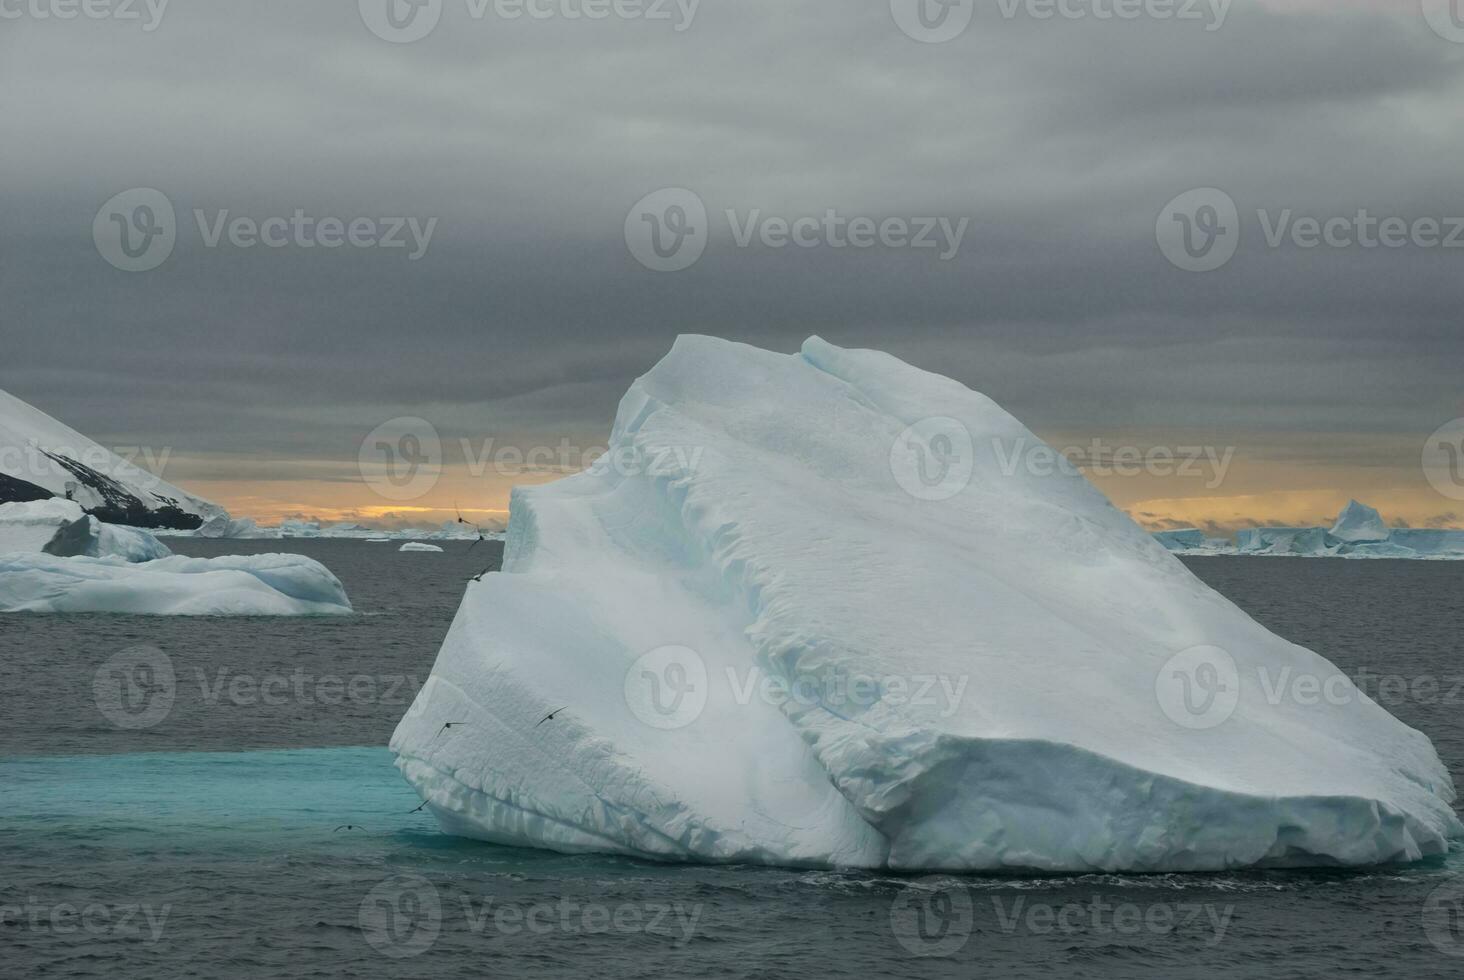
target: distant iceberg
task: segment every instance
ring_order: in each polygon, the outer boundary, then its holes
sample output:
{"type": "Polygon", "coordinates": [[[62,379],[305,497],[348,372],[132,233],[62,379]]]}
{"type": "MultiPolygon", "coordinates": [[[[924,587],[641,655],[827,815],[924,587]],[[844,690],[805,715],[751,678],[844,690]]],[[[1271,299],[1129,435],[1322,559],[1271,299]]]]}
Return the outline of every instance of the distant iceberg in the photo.
{"type": "Polygon", "coordinates": [[[1190,556],[1227,555],[1454,560],[1464,560],[1464,530],[1388,528],[1377,510],[1354,500],[1344,508],[1331,528],[1315,527],[1260,527],[1238,530],[1234,543],[1223,539],[1207,538],[1199,529],[1182,529],[1154,532],[1153,537],[1170,552],[1190,556]]]}
{"type": "Polygon", "coordinates": [[[676,860],[915,870],[1151,871],[1371,864],[1443,855],[1460,831],[1450,776],[1428,740],[1361,694],[1321,704],[1268,696],[1267,676],[1338,674],[1323,657],[1274,635],[1208,587],[1078,474],[1005,469],[987,448],[1041,445],[1031,432],[984,395],[878,352],[840,349],[813,337],[793,357],[703,337],[686,337],[622,398],[607,457],[617,461],[548,485],[515,490],[502,572],[470,584],[432,673],[391,739],[399,768],[448,833],[506,844],[676,860]]]}
{"type": "Polygon", "coordinates": [[[444,549],[439,546],[416,542],[409,542],[401,546],[398,551],[408,553],[443,553],[444,549]]]}
{"type": "Polygon", "coordinates": [[[65,613],[116,613],[181,616],[286,616],[351,614],[352,607],[339,580],[320,563],[300,555],[266,555],[204,559],[172,556],[135,565],[121,558],[58,557],[44,554],[0,554],[0,612],[65,613]]]}

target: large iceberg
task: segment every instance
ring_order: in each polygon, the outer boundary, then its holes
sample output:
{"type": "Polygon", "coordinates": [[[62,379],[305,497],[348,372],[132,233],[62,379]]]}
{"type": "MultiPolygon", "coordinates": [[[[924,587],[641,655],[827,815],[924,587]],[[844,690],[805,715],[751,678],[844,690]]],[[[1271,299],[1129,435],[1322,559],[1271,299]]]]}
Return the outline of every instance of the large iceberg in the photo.
{"type": "Polygon", "coordinates": [[[0,390],[0,503],[42,501],[53,497],[74,499],[85,511],[109,523],[150,528],[195,529],[209,519],[225,513],[222,508],[179,489],[10,394],[0,390]]]}
{"type": "Polygon", "coordinates": [[[351,614],[352,608],[340,581],[322,564],[304,556],[283,554],[211,558],[169,557],[133,565],[123,558],[60,557],[44,554],[0,554],[0,612],[65,613],[119,613],[184,616],[286,616],[351,614]]]}
{"type": "Polygon", "coordinates": [[[401,770],[449,833],[508,844],[666,859],[908,869],[1187,870],[1262,865],[1360,865],[1441,855],[1461,828],[1450,805],[1454,787],[1430,742],[1351,687],[1325,701],[1267,697],[1276,677],[1338,675],[1324,658],[1271,633],[1203,583],[1081,477],[1053,468],[1002,465],[1042,442],[987,397],[879,352],[840,349],[813,337],[793,357],[703,337],[686,337],[623,397],[606,457],[587,473],[514,493],[503,571],[470,585],[430,677],[391,740],[401,770]]]}

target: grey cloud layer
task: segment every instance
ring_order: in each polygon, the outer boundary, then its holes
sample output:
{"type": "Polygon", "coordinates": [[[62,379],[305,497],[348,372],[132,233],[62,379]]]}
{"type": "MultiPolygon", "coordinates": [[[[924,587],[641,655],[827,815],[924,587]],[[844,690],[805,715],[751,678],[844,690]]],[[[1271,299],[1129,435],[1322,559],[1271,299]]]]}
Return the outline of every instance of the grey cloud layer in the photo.
{"type": "Polygon", "coordinates": [[[1359,11],[1281,15],[1239,0],[1218,32],[1187,23],[1005,20],[984,3],[968,33],[942,46],[916,44],[897,30],[885,4],[704,0],[690,30],[642,21],[473,21],[451,1],[436,32],[414,45],[389,45],[366,31],[353,2],[225,4],[174,0],[156,32],[104,21],[0,23],[0,107],[5,123],[0,241],[0,385],[102,438],[144,436],[188,448],[351,456],[360,434],[397,412],[431,413],[451,436],[603,429],[620,391],[683,331],[711,332],[791,351],[806,334],[886,348],[982,389],[1037,426],[1177,424],[1426,433],[1458,413],[1464,251],[1266,249],[1255,209],[1441,217],[1463,213],[1464,47],[1443,41],[1416,15],[1359,11]],[[735,248],[723,210],[781,215],[936,215],[972,221],[960,254],[947,264],[917,251],[735,248]],[[301,209],[314,216],[439,218],[429,252],[417,263],[383,250],[204,249],[192,210],[264,218],[301,209]],[[1230,266],[1203,276],[1176,271],[1154,245],[1154,218],[1174,194],[1208,184],[1226,189],[1241,207],[1245,244],[1230,266]],[[647,192],[668,185],[695,189],[712,212],[713,242],[691,270],[658,276],[634,262],[621,236],[627,209],[647,192]],[[89,233],[99,205],[134,185],[162,189],[179,212],[179,247],[159,270],[129,276],[100,260],[89,233]]]}

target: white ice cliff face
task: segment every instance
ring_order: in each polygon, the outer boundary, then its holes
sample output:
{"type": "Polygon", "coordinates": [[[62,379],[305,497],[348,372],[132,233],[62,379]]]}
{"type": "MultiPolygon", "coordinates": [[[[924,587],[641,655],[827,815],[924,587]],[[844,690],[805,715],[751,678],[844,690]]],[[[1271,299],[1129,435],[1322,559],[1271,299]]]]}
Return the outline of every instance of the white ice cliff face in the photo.
{"type": "Polygon", "coordinates": [[[1081,477],[1050,465],[1051,450],[986,396],[877,352],[843,350],[813,338],[793,357],[702,337],[686,337],[622,399],[607,458],[587,473],[514,493],[503,571],[470,585],[429,680],[391,739],[400,768],[448,832],[503,843],[666,859],[908,869],[1191,870],[1260,865],[1358,865],[1441,855],[1461,828],[1450,806],[1454,789],[1430,742],[1349,685],[1323,700],[1270,695],[1289,676],[1339,677],[1326,659],[1272,634],[1198,579],[1081,477]]]}

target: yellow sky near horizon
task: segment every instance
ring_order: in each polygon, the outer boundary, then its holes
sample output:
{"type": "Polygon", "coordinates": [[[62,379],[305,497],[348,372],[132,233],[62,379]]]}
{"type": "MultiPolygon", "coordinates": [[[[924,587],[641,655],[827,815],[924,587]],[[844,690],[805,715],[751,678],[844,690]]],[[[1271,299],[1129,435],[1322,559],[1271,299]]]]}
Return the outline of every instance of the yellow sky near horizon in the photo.
{"type": "MultiPolygon", "coordinates": [[[[1218,534],[1256,525],[1328,525],[1351,498],[1378,508],[1387,522],[1419,527],[1464,527],[1464,502],[1447,498],[1429,485],[1420,463],[1418,440],[1389,436],[1248,434],[1229,440],[1173,434],[1131,433],[1116,438],[1044,432],[1048,444],[1085,461],[1084,474],[1119,507],[1148,529],[1197,526],[1218,534]]],[[[233,461],[219,477],[217,462],[198,457],[174,459],[168,477],[189,490],[226,507],[232,514],[270,524],[289,518],[360,522],[389,526],[431,526],[455,519],[457,507],[468,519],[490,527],[507,522],[510,493],[514,485],[544,483],[566,475],[564,470],[530,471],[489,467],[476,476],[464,465],[446,467],[437,482],[419,498],[402,502],[382,498],[362,478],[354,460],[233,461]]]]}

